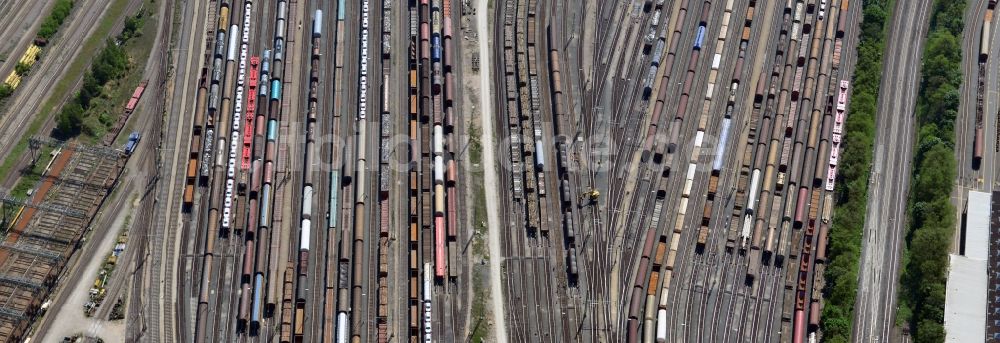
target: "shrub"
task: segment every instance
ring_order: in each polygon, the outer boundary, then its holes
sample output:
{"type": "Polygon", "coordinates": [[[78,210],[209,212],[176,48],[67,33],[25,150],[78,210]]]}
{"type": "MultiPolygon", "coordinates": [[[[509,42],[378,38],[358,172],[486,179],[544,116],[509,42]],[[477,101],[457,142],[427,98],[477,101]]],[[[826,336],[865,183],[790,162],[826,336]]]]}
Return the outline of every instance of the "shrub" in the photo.
{"type": "Polygon", "coordinates": [[[73,7],[74,3],[72,0],[58,0],[54,6],[49,16],[44,19],[38,32],[38,36],[43,39],[47,40],[54,36],[64,21],[66,17],[68,17],[73,7]]]}

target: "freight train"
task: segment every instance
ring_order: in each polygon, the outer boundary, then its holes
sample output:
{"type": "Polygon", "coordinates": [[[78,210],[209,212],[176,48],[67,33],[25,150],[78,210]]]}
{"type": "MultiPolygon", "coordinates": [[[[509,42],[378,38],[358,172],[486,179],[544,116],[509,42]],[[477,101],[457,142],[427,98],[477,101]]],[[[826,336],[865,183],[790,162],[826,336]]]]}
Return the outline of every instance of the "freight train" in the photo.
{"type": "Polygon", "coordinates": [[[846,120],[847,108],[846,104],[848,96],[849,81],[845,80],[841,80],[839,87],[834,124],[832,131],[829,164],[826,180],[825,191],[833,191],[835,187],[837,168],[839,161],[840,146],[843,133],[843,126],[846,120]]]}
{"type": "MultiPolygon", "coordinates": [[[[974,134],[972,167],[978,170],[983,156],[984,144],[984,105],[983,105],[986,89],[986,62],[988,61],[990,50],[991,30],[993,13],[996,3],[995,1],[990,1],[983,19],[980,42],[980,52],[978,60],[977,99],[975,113],[975,130],[974,134]]],[[[997,135],[996,142],[1000,142],[1000,135],[997,135]]],[[[996,145],[995,149],[1000,149],[1000,145],[996,145]]]]}
{"type": "MultiPolygon", "coordinates": [[[[787,286],[794,298],[786,302],[796,313],[786,319],[796,325],[786,331],[798,343],[818,327],[820,311],[819,293],[822,277],[834,174],[827,181],[826,154],[830,148],[829,164],[835,167],[839,153],[839,133],[828,140],[822,132],[829,132],[834,115],[823,115],[821,106],[813,106],[813,93],[818,98],[825,95],[819,84],[836,79],[814,69],[826,70],[832,64],[834,76],[840,62],[841,39],[848,24],[846,0],[829,9],[820,4],[818,17],[814,8],[797,1],[786,10],[785,23],[780,35],[777,55],[784,58],[786,50],[791,52],[788,67],[776,61],[773,73],[762,73],[753,103],[747,146],[742,165],[737,162],[736,170],[728,170],[726,152],[729,145],[733,106],[741,82],[739,78],[754,12],[755,1],[750,1],[733,78],[728,87],[729,99],[719,127],[719,141],[708,180],[707,195],[698,236],[698,248],[702,250],[714,233],[711,228],[718,226],[731,229],[725,243],[730,252],[738,246],[749,251],[748,281],[752,281],[762,269],[760,263],[769,254],[793,257],[794,264],[788,268],[796,283],[787,286]],[[734,198],[732,221],[714,216],[720,178],[731,172],[736,179],[734,198]],[[823,21],[829,12],[838,22],[811,28],[813,17],[823,21]],[[819,58],[821,47],[833,52],[833,59],[819,58]],[[822,198],[827,205],[821,218],[818,213],[822,198]],[[790,36],[791,43],[783,41],[790,36]],[[804,124],[811,117],[811,124],[804,124]],[[779,77],[784,71],[785,79],[779,77]]],[[[661,271],[637,269],[636,280],[658,278],[663,285],[659,310],[644,310],[645,341],[667,341],[666,301],[677,250],[670,248],[661,271]]],[[[652,113],[653,117],[643,149],[643,161],[662,161],[666,151],[668,166],[678,134],[670,132],[666,148],[654,139],[665,99],[665,87],[661,87],[652,113]]],[[[665,234],[661,237],[664,248],[669,241],[673,246],[679,240],[688,201],[690,185],[694,179],[692,163],[684,177],[681,193],[679,218],[675,222],[673,240],[665,234]]],[[[688,93],[685,84],[672,125],[680,124],[685,115],[688,93]]],[[[846,109],[848,83],[844,81],[839,99],[842,105],[836,130],[841,130],[846,109]]],[[[719,56],[713,58],[705,104],[712,97],[719,56]]],[[[695,34],[692,59],[704,48],[704,32],[701,24],[695,34]]],[[[673,47],[659,67],[667,69],[661,79],[667,85],[675,52],[673,47]]],[[[642,312],[643,297],[633,294],[630,312],[642,312]]],[[[718,45],[723,45],[729,13],[727,5],[718,45]]],[[[630,319],[628,331],[631,340],[638,324],[630,319]]],[[[696,153],[701,146],[696,136],[694,149],[696,153]]],[[[698,134],[705,130],[701,121],[698,134]]],[[[656,194],[666,195],[662,189],[656,194]]]]}

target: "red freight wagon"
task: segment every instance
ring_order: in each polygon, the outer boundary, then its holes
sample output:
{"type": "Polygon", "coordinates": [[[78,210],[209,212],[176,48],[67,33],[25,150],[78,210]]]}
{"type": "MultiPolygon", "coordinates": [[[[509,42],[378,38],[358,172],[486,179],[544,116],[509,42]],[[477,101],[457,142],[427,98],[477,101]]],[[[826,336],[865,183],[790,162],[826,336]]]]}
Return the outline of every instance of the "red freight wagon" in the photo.
{"type": "Polygon", "coordinates": [[[445,275],[446,268],[445,261],[446,257],[445,246],[445,218],[440,216],[435,218],[435,276],[443,278],[445,275]]]}

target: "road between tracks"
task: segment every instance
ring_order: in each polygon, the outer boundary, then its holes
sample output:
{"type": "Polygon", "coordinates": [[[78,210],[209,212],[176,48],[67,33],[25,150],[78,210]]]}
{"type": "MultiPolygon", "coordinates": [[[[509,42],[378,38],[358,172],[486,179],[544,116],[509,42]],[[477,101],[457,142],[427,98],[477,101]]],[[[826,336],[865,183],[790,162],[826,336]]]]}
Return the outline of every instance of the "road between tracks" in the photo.
{"type": "MultiPolygon", "coordinates": [[[[99,318],[85,317],[84,304],[90,300],[89,293],[92,284],[90,280],[98,275],[98,271],[104,263],[106,254],[115,246],[118,231],[125,225],[126,218],[132,210],[132,205],[128,205],[127,212],[124,200],[131,196],[134,184],[130,184],[125,187],[127,191],[114,193],[108,203],[113,205],[108,207],[109,211],[104,211],[97,223],[91,237],[82,250],[79,266],[73,269],[66,283],[67,287],[57,296],[52,308],[52,315],[43,318],[43,324],[36,337],[41,342],[58,342],[64,337],[83,332],[88,336],[99,337],[110,342],[124,341],[124,321],[106,321],[99,318]]],[[[108,297],[104,300],[114,303],[115,299],[108,297]]]]}
{"type": "MultiPolygon", "coordinates": [[[[500,206],[497,192],[487,192],[486,196],[488,231],[488,239],[490,271],[491,302],[493,315],[493,322],[494,338],[496,342],[508,342],[505,319],[502,279],[503,275],[501,268],[503,261],[500,233],[501,225],[497,211],[500,206]]],[[[494,130],[491,98],[493,94],[490,77],[480,76],[480,101],[483,150],[484,180],[484,189],[498,189],[496,159],[494,149],[494,130]]],[[[476,24],[479,40],[480,70],[488,76],[492,73],[493,69],[491,57],[491,39],[489,17],[489,0],[477,0],[476,5],[476,24]]]]}
{"type": "Polygon", "coordinates": [[[906,227],[906,201],[910,183],[912,147],[914,140],[916,95],[919,89],[921,59],[932,0],[896,1],[888,37],[878,104],[874,158],[870,178],[869,199],[863,237],[860,276],[852,336],[852,342],[889,342],[896,317],[896,296],[899,274],[900,254],[906,227]]]}

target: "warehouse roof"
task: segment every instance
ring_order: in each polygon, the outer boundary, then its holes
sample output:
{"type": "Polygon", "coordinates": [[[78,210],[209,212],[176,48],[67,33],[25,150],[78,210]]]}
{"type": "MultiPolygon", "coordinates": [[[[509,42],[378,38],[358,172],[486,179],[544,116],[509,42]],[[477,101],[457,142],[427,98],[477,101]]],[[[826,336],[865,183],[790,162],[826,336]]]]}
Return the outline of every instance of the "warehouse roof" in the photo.
{"type": "Polygon", "coordinates": [[[987,272],[986,274],[987,261],[953,254],[950,258],[950,267],[947,285],[946,302],[944,324],[948,342],[983,342],[986,336],[987,272]]]}
{"type": "Polygon", "coordinates": [[[974,191],[969,191],[968,194],[966,227],[965,250],[964,255],[969,258],[983,260],[988,260],[989,255],[990,211],[991,199],[989,193],[974,191]]]}
{"type": "Polygon", "coordinates": [[[968,191],[964,243],[964,255],[950,255],[950,265],[947,286],[945,314],[946,342],[982,342],[986,336],[988,276],[987,269],[989,257],[991,201],[991,194],[977,191],[968,191]]]}

